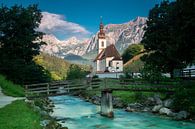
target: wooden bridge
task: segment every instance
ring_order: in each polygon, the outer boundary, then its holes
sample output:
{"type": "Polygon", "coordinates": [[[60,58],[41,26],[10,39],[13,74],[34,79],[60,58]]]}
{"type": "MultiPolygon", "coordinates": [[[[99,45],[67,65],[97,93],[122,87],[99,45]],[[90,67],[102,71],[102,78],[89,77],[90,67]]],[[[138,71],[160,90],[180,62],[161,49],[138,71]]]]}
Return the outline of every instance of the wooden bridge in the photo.
{"type": "Polygon", "coordinates": [[[98,91],[125,91],[144,92],[166,92],[173,93],[174,91],[174,87],[173,85],[157,84],[148,84],[144,82],[139,81],[135,81],[128,79],[98,79],[84,80],[79,79],[75,80],[57,81],[54,82],[25,85],[26,97],[30,98],[37,97],[45,97],[52,96],[65,95],[74,94],[83,91],[91,91],[89,90],[98,91]]]}
{"type": "Polygon", "coordinates": [[[144,92],[167,92],[172,94],[173,93],[175,88],[174,85],[160,84],[147,84],[146,82],[136,81],[128,79],[99,79],[81,80],[77,79],[79,80],[59,81],[48,83],[42,83],[36,84],[26,85],[26,97],[29,98],[46,97],[50,96],[69,95],[76,94],[82,91],[89,91],[91,90],[96,91],[96,90],[101,92],[101,115],[109,117],[113,117],[114,115],[113,111],[112,98],[112,92],[115,91],[123,91],[144,92]]]}

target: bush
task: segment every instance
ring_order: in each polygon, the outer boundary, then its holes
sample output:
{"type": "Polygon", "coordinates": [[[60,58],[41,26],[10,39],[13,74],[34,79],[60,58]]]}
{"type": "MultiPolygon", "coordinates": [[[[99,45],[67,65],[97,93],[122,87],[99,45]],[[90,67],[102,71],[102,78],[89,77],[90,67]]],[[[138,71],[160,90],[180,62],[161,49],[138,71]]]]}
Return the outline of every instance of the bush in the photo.
{"type": "Polygon", "coordinates": [[[159,69],[154,66],[145,64],[144,69],[142,71],[142,78],[145,79],[145,80],[150,82],[151,83],[159,83],[162,79],[163,78],[161,73],[160,69],[159,69]]]}
{"type": "Polygon", "coordinates": [[[181,84],[178,86],[174,95],[174,106],[173,104],[174,109],[178,110],[177,111],[181,110],[185,110],[189,112],[193,112],[191,113],[195,114],[195,89],[194,85],[195,87],[195,82],[189,81],[187,82],[185,82],[181,84]]]}
{"type": "Polygon", "coordinates": [[[125,63],[135,56],[136,55],[137,55],[142,52],[144,48],[143,45],[139,44],[131,44],[133,45],[129,45],[129,46],[124,52],[122,55],[122,56],[124,63],[125,63]]]}
{"type": "Polygon", "coordinates": [[[6,78],[4,76],[0,75],[0,87],[1,87],[4,94],[11,96],[17,97],[21,97],[25,96],[24,93],[24,89],[19,85],[14,84],[10,81],[6,80],[6,78]]]}
{"type": "Polygon", "coordinates": [[[77,65],[75,64],[71,64],[71,65],[68,71],[67,75],[67,79],[70,80],[74,79],[85,78],[85,76],[86,76],[88,72],[83,69],[77,65]]]}

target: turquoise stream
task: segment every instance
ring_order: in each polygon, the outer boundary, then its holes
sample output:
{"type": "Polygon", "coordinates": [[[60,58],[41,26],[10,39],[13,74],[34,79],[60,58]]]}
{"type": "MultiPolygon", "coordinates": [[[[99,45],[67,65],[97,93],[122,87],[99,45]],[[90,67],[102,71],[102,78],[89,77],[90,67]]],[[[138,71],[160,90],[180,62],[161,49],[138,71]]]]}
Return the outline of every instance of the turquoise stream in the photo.
{"type": "Polygon", "coordinates": [[[124,111],[120,109],[116,109],[114,110],[115,118],[111,119],[100,116],[98,112],[100,111],[100,107],[84,101],[78,98],[69,96],[61,96],[59,97],[51,97],[51,98],[54,102],[55,106],[53,116],[60,118],[65,118],[65,121],[62,120],[60,123],[64,126],[68,127],[70,129],[195,129],[195,123],[185,122],[179,121],[175,121],[155,115],[147,113],[129,113],[124,111]]]}

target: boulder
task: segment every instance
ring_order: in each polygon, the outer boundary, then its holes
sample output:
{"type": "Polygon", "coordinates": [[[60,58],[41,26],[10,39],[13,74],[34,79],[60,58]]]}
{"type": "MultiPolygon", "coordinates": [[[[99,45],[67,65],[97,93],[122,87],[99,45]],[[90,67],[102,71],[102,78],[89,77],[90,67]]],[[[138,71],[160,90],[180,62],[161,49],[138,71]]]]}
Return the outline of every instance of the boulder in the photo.
{"type": "Polygon", "coordinates": [[[130,112],[135,112],[136,110],[130,107],[127,107],[125,110],[125,111],[130,112]]]}
{"type": "Polygon", "coordinates": [[[143,107],[145,108],[141,111],[146,112],[151,112],[151,108],[147,107],[143,107]]]}
{"type": "Polygon", "coordinates": [[[153,98],[155,97],[149,97],[145,100],[144,105],[149,106],[154,106],[156,103],[155,99],[153,98]]]}
{"type": "Polygon", "coordinates": [[[48,113],[45,111],[40,111],[40,114],[43,116],[48,116],[48,113]]]}
{"type": "Polygon", "coordinates": [[[48,125],[50,122],[50,120],[42,120],[44,121],[40,121],[40,125],[44,127],[48,125]]]}
{"type": "Polygon", "coordinates": [[[163,115],[172,116],[173,112],[169,109],[164,107],[160,109],[159,112],[162,116],[163,115]]]}
{"type": "Polygon", "coordinates": [[[164,107],[170,108],[173,104],[173,99],[168,99],[163,102],[164,107]]]}
{"type": "Polygon", "coordinates": [[[129,106],[126,108],[126,111],[132,112],[136,111],[140,111],[143,110],[144,106],[142,104],[138,103],[132,103],[127,105],[129,106]]]}
{"type": "Polygon", "coordinates": [[[117,108],[123,108],[124,106],[124,105],[120,98],[113,98],[113,106],[117,108]]]}
{"type": "Polygon", "coordinates": [[[127,105],[129,106],[127,107],[135,108],[139,108],[143,107],[143,105],[139,103],[132,103],[127,105]]]}
{"type": "Polygon", "coordinates": [[[40,112],[41,110],[42,109],[38,106],[34,106],[33,109],[34,107],[34,111],[40,112]]]}
{"type": "Polygon", "coordinates": [[[93,103],[99,105],[100,105],[101,102],[101,98],[98,96],[94,96],[91,98],[92,102],[93,103]]]}
{"type": "Polygon", "coordinates": [[[186,111],[180,111],[180,112],[176,114],[175,118],[176,120],[180,120],[187,119],[188,118],[190,114],[186,111]]]}
{"type": "Polygon", "coordinates": [[[155,113],[159,112],[159,110],[164,106],[160,105],[157,105],[153,107],[152,112],[155,113]]]}
{"type": "Polygon", "coordinates": [[[161,100],[159,95],[155,95],[154,98],[155,101],[157,105],[162,105],[163,103],[163,101],[161,100]]]}

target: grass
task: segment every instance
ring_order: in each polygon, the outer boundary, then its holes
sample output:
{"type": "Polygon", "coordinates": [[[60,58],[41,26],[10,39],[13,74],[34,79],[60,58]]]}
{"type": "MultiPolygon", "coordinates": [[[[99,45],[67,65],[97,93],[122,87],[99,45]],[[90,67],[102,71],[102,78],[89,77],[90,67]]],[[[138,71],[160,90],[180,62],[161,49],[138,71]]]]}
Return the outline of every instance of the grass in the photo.
{"type": "Polygon", "coordinates": [[[123,102],[124,103],[126,104],[138,102],[141,103],[145,101],[148,97],[152,97],[156,94],[159,94],[162,100],[163,99],[164,99],[166,95],[162,93],[146,92],[139,92],[123,91],[114,91],[113,94],[114,97],[116,97],[120,98],[123,102]]]}
{"type": "Polygon", "coordinates": [[[8,105],[3,108],[0,109],[0,129],[41,129],[42,127],[40,125],[41,116],[37,113],[32,110],[32,108],[23,101],[22,100],[18,100],[8,105]]]}
{"type": "Polygon", "coordinates": [[[21,97],[25,96],[24,89],[25,88],[23,88],[19,85],[14,84],[10,81],[6,80],[6,78],[4,76],[0,75],[0,87],[2,88],[2,92],[7,95],[10,96],[17,97],[21,97]]]}
{"type": "Polygon", "coordinates": [[[146,53],[142,53],[140,54],[135,56],[126,63],[124,65],[124,71],[131,72],[135,72],[136,73],[141,71],[139,70],[142,70],[144,66],[144,62],[142,61],[141,61],[140,57],[141,57],[146,53]]]}
{"type": "MultiPolygon", "coordinates": [[[[125,104],[133,103],[137,102],[141,103],[145,101],[145,99],[151,96],[151,97],[157,94],[162,98],[160,99],[165,99],[166,95],[165,93],[153,92],[141,92],[125,91],[113,91],[112,95],[115,97],[116,97],[120,98],[123,102],[125,104]]],[[[102,79],[102,80],[99,85],[100,87],[98,92],[98,89],[90,91],[86,91],[82,93],[86,96],[87,96],[91,97],[95,95],[96,95],[100,96],[101,94],[100,90],[105,88],[105,84],[106,86],[106,88],[121,88],[119,87],[127,88],[136,87],[145,88],[149,86],[158,86],[163,84],[164,83],[158,84],[151,84],[147,83],[139,84],[138,85],[134,84],[133,83],[126,86],[125,87],[119,84],[119,80],[115,79],[102,79]]],[[[175,83],[170,82],[172,86],[175,83]]],[[[133,80],[130,81],[133,82],[133,80]]],[[[166,85],[166,82],[165,83],[166,85]]]]}

